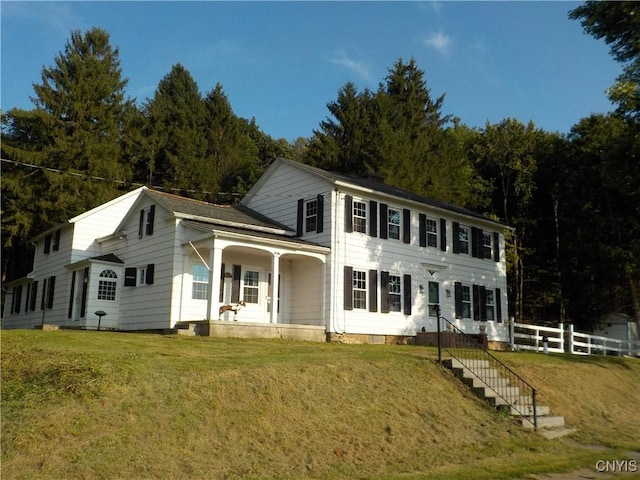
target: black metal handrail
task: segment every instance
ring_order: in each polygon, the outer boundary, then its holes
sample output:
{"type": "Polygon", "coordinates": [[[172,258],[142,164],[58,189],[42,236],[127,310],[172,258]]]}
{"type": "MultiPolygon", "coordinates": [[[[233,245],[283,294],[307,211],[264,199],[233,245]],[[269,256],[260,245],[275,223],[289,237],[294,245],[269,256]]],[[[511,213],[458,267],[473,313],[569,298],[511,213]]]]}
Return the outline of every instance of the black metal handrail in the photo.
{"type": "Polygon", "coordinates": [[[446,352],[464,368],[482,383],[484,388],[490,389],[496,397],[501,399],[501,401],[496,400],[496,404],[504,402],[505,406],[513,410],[523,418],[533,424],[534,429],[537,429],[536,389],[520,376],[493,355],[482,345],[478,341],[462,331],[444,317],[438,315],[437,329],[438,361],[442,364],[442,351],[446,352]],[[442,331],[440,319],[444,321],[445,331],[442,331]]]}

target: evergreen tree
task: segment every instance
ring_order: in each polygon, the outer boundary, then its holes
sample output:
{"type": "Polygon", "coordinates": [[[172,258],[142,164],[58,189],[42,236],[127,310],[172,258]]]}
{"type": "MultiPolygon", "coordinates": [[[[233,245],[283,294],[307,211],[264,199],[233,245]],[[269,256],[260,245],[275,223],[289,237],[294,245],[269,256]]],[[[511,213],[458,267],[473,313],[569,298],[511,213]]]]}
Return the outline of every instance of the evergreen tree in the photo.
{"type": "Polygon", "coordinates": [[[31,111],[12,109],[3,117],[2,148],[3,158],[29,163],[43,168],[27,171],[23,168],[3,168],[2,190],[4,207],[2,228],[4,247],[13,249],[12,254],[5,250],[3,257],[21,257],[20,263],[30,263],[22,254],[27,251],[23,241],[81,212],[116,196],[118,186],[130,179],[130,170],[122,158],[122,138],[126,112],[132,108],[132,102],[126,99],[124,91],[127,81],[122,78],[118,50],[111,47],[108,34],[103,30],[94,28],[84,33],[73,31],[64,51],[54,58],[54,66],[43,68],[40,84],[34,84],[35,95],[32,99],[36,109],[31,111]]]}
{"type": "Polygon", "coordinates": [[[206,165],[206,140],[204,135],[205,107],[197,85],[188,71],[178,63],[160,82],[153,98],[145,103],[144,110],[148,123],[147,135],[148,139],[148,150],[145,161],[145,176],[150,184],[159,186],[169,191],[183,192],[214,191],[216,186],[215,173],[206,165]]]}

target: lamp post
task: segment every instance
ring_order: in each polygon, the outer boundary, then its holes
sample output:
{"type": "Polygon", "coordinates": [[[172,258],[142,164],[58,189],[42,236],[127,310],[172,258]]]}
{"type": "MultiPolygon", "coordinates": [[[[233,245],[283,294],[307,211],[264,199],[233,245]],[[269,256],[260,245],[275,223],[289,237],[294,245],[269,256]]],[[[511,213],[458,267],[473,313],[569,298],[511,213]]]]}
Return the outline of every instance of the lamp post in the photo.
{"type": "Polygon", "coordinates": [[[102,317],[106,316],[107,314],[106,312],[102,310],[99,310],[95,312],[95,315],[97,315],[99,319],[98,322],[98,326],[97,330],[100,331],[100,326],[102,317]]]}

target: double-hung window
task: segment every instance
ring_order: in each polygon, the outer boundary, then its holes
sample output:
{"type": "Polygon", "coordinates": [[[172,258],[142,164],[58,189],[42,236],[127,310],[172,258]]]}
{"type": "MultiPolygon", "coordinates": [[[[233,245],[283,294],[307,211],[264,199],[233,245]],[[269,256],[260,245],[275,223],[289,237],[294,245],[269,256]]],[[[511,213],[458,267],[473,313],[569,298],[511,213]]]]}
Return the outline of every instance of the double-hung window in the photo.
{"type": "Polygon", "coordinates": [[[314,232],[317,230],[318,214],[318,202],[316,198],[305,203],[305,232],[314,232]]]}
{"type": "Polygon", "coordinates": [[[491,259],[492,257],[492,234],[489,232],[482,232],[482,258],[486,258],[491,259]]]}
{"type": "Polygon", "coordinates": [[[471,318],[471,305],[472,301],[471,292],[471,287],[466,285],[461,285],[461,318],[471,318]]]}
{"type": "Polygon", "coordinates": [[[388,238],[393,239],[400,240],[400,224],[401,214],[400,210],[392,208],[388,208],[388,238]]]}
{"type": "Polygon", "coordinates": [[[353,273],[353,308],[358,309],[367,309],[367,272],[354,270],[353,273]]]}
{"type": "Polygon", "coordinates": [[[469,254],[470,230],[468,226],[459,225],[458,234],[459,253],[469,254]]]}
{"type": "Polygon", "coordinates": [[[427,244],[430,247],[437,247],[437,237],[438,233],[437,228],[437,221],[428,217],[426,220],[426,224],[427,244]]]}
{"type": "Polygon", "coordinates": [[[402,294],[401,289],[401,277],[396,275],[389,275],[389,311],[394,312],[399,312],[402,310],[401,305],[402,294]]]}
{"type": "Polygon", "coordinates": [[[203,300],[207,300],[208,296],[208,290],[209,272],[207,268],[202,265],[194,265],[192,269],[192,299],[203,300]]]}
{"type": "Polygon", "coordinates": [[[244,273],[243,282],[243,299],[246,303],[259,304],[259,272],[255,271],[246,270],[244,273]]]}
{"type": "Polygon", "coordinates": [[[366,233],[367,215],[367,206],[365,202],[353,200],[353,231],[356,232],[366,233]]]}
{"type": "Polygon", "coordinates": [[[486,315],[485,317],[487,321],[495,321],[495,293],[493,289],[488,288],[485,290],[486,298],[486,315]]]}

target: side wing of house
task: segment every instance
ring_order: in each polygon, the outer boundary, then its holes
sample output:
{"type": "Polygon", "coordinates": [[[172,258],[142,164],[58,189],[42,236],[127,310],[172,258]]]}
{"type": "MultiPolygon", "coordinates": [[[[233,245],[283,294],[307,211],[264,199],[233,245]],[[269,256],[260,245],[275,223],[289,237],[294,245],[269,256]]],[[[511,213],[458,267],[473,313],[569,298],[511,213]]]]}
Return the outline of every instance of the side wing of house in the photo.
{"type": "Polygon", "coordinates": [[[142,188],[130,192],[70,219],[68,223],[63,224],[42,234],[34,239],[34,252],[33,269],[29,277],[12,282],[8,290],[7,307],[4,313],[3,328],[32,328],[44,323],[71,326],[83,326],[81,321],[88,315],[83,299],[90,295],[87,268],[88,264],[78,266],[79,263],[101,255],[101,248],[97,241],[98,238],[112,232],[115,227],[123,218],[142,190],[142,188]]]}

